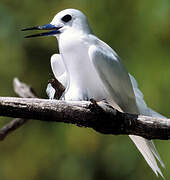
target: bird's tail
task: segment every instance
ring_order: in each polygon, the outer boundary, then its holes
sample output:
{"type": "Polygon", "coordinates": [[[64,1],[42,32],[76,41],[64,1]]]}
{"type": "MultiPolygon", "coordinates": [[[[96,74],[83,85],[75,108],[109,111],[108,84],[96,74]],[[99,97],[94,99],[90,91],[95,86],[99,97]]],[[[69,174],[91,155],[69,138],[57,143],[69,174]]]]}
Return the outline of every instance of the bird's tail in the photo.
{"type": "Polygon", "coordinates": [[[165,168],[164,164],[161,159],[152,141],[146,139],[139,136],[132,135],[128,135],[135,144],[138,149],[141,153],[148,164],[150,166],[157,176],[158,176],[158,173],[164,178],[162,173],[160,169],[157,164],[156,159],[155,161],[155,157],[156,157],[159,161],[163,168],[164,166],[165,168]],[[154,158],[154,154],[155,156],[154,158]]]}
{"type": "MultiPolygon", "coordinates": [[[[153,142],[144,138],[137,136],[132,135],[128,136],[130,137],[137,147],[141,153],[142,154],[149,165],[158,177],[158,173],[159,174],[164,178],[162,173],[160,169],[157,164],[156,160],[157,158],[158,161],[160,162],[161,166],[165,168],[165,166],[158,153],[153,142]],[[156,158],[155,160],[155,156],[156,158]]],[[[133,88],[135,94],[137,106],[139,110],[140,114],[149,116],[163,118],[167,118],[165,117],[151,109],[152,108],[148,108],[143,98],[143,96],[142,92],[138,89],[138,85],[134,77],[129,74],[133,88]]]]}

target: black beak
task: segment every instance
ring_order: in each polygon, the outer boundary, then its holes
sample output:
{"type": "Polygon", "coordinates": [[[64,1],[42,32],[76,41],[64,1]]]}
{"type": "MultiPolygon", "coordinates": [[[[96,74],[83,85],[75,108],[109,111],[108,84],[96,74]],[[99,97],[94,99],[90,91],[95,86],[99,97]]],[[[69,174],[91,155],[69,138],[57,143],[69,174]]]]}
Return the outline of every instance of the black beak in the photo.
{"type": "Polygon", "coordinates": [[[49,24],[45,24],[47,25],[40,26],[36,26],[28,28],[22,29],[22,31],[35,30],[52,30],[47,32],[36,34],[25,36],[25,38],[37,37],[44,36],[52,36],[57,34],[61,34],[60,33],[59,29],[62,27],[56,27],[55,25],[49,24]]]}

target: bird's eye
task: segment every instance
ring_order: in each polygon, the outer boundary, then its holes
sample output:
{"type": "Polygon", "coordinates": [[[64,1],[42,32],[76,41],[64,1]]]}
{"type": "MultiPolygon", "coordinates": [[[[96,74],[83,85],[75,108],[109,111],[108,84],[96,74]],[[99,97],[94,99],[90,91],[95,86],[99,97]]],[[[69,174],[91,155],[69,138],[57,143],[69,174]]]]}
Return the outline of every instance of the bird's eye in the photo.
{"type": "Polygon", "coordinates": [[[69,22],[72,18],[72,16],[68,14],[64,16],[64,18],[63,16],[61,20],[65,22],[69,22]]]}

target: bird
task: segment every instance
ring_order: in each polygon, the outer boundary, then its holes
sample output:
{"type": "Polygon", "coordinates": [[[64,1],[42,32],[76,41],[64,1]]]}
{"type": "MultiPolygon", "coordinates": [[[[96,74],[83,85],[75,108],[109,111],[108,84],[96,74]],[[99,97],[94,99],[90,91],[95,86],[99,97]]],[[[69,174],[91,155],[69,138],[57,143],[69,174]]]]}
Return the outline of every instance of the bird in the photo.
{"type": "MultiPolygon", "coordinates": [[[[118,110],[122,112],[126,112],[136,114],[140,114],[154,117],[167,118],[153,110],[147,106],[144,100],[142,92],[139,90],[137,82],[135,79],[126,69],[117,53],[108,45],[103,41],[96,37],[92,30],[84,13],[76,9],[65,9],[56,14],[50,23],[40,26],[35,26],[28,28],[22,29],[23,31],[32,30],[49,30],[45,32],[25,36],[25,38],[48,36],[55,36],[58,42],[59,54],[52,55],[51,60],[51,66],[54,76],[65,86],[65,90],[61,98],[64,100],[78,101],[94,99],[97,101],[105,101],[118,110]]],[[[164,169],[166,167],[160,157],[152,140],[149,140],[139,136],[133,135],[129,135],[130,138],[134,143],[148,164],[157,176],[161,175],[164,179],[164,177],[157,163],[156,158],[164,169]]],[[[51,85],[48,85],[47,92],[51,99],[53,99],[55,92],[51,85]]]]}

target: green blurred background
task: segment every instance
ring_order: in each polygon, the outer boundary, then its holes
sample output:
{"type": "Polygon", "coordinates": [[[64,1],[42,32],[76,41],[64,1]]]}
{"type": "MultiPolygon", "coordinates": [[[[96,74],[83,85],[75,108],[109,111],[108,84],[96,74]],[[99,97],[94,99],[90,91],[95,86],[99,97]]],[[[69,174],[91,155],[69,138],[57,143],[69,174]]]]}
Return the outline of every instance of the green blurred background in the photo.
{"type": "MultiPolygon", "coordinates": [[[[29,0],[25,1],[15,0],[0,0],[0,7],[0,96],[14,96],[12,85],[13,78],[17,76],[23,81],[32,86],[40,97],[47,98],[45,92],[47,81],[51,72],[50,65],[50,56],[57,52],[57,40],[53,37],[47,38],[24,39],[24,33],[20,29],[34,25],[41,25],[50,22],[55,14],[60,11],[67,8],[77,8],[83,11],[87,16],[93,30],[98,37],[110,45],[119,54],[130,73],[135,76],[149,106],[170,118],[170,80],[170,0],[142,0],[109,0],[105,1],[101,0],[36,0],[29,0]]],[[[68,125],[53,123],[48,123],[37,121],[32,121],[10,135],[4,142],[0,142],[0,180],[73,180],[77,179],[86,180],[126,180],[148,180],[157,179],[156,177],[128,137],[122,136],[101,135],[90,129],[86,129],[68,125]]],[[[156,145],[160,154],[166,165],[166,170],[162,170],[167,180],[170,178],[170,145],[169,141],[156,141],[156,145]]],[[[0,118],[0,125],[2,126],[10,120],[6,118],[0,118]]]]}

